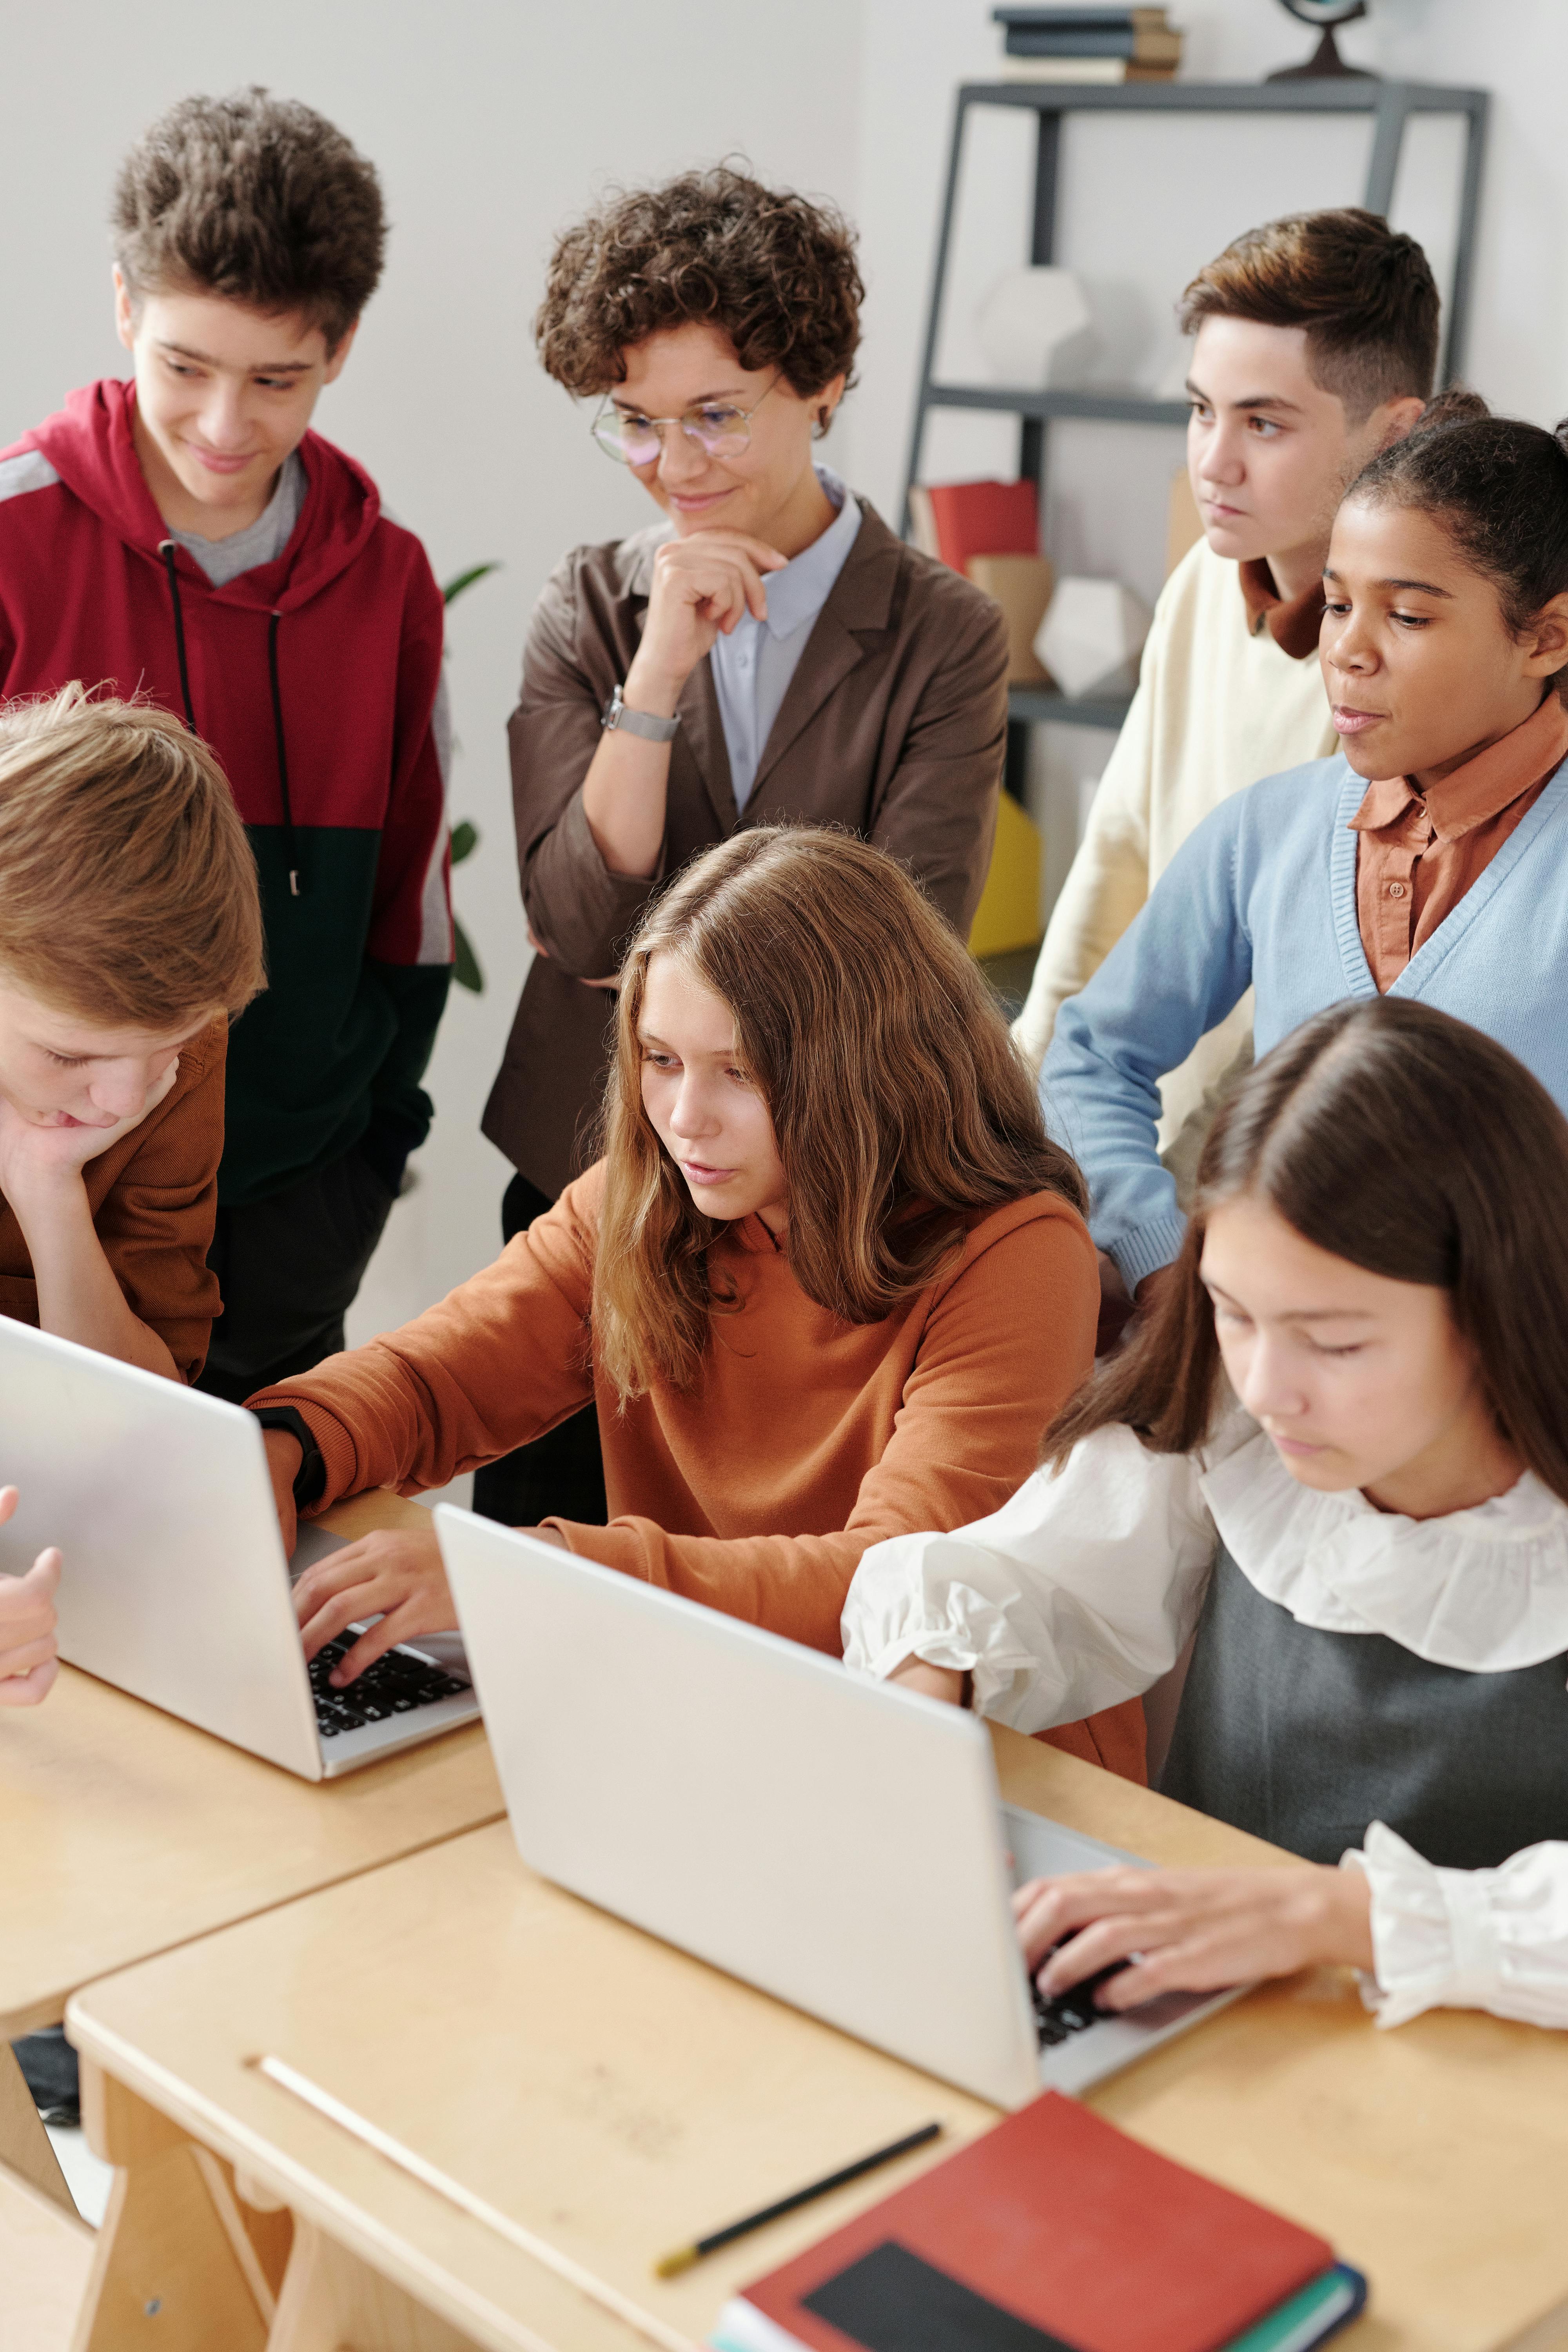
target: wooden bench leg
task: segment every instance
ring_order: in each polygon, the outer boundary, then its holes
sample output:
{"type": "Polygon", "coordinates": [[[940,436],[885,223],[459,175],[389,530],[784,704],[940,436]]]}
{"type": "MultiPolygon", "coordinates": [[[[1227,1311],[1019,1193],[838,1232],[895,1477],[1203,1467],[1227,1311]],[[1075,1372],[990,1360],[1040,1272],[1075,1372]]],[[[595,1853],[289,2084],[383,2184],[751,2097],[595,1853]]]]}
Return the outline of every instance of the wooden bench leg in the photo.
{"type": "Polygon", "coordinates": [[[80,2219],[10,2047],[0,2042],[0,2336],[10,2352],[68,2352],[85,2294],[94,2251],[94,2231],[80,2219]]]}
{"type": "Polygon", "coordinates": [[[474,2341],[429,2311],[306,2220],[297,2217],[293,2248],[266,2352],[475,2352],[474,2341]]]}
{"type": "Polygon", "coordinates": [[[78,2210],[11,2046],[0,2041],[0,2162],[74,2216],[78,2210]]]}
{"type": "Polygon", "coordinates": [[[82,2067],[83,2121],[89,2142],[117,2173],[71,2352],[265,2352],[291,2236],[288,2215],[257,2213],[236,2195],[231,2168],[85,2059],[82,2067]]]}

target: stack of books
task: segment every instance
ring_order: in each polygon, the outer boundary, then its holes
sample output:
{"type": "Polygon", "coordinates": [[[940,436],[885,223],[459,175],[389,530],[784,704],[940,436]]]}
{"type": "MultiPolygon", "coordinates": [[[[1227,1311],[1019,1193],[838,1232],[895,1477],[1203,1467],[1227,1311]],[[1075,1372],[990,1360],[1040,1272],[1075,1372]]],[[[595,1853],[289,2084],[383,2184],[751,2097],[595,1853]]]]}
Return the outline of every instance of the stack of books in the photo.
{"type": "Polygon", "coordinates": [[[997,6],[992,16],[1005,29],[1005,77],[1011,79],[1101,83],[1173,79],[1181,60],[1183,34],[1167,23],[1164,6],[1070,5],[997,6]]]}
{"type": "Polygon", "coordinates": [[[1051,565],[1039,552],[1039,489],[1036,482],[987,480],[912,487],[909,492],[912,543],[965,575],[1002,607],[1009,639],[1008,685],[1047,687],[1050,678],[1033,651],[1033,640],[1047,608],[1055,583],[1051,565]]]}

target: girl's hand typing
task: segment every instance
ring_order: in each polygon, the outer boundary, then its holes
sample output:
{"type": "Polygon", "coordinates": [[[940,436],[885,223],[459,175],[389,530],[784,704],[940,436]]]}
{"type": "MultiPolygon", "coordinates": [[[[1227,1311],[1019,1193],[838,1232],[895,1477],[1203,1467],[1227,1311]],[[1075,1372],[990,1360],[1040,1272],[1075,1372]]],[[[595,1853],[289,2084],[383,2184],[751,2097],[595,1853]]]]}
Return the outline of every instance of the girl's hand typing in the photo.
{"type": "Polygon", "coordinates": [[[1124,2010],[1169,1991],[1209,1991],[1320,1965],[1373,1966],[1368,1881],[1359,1871],[1305,1864],[1294,1867],[1217,1870],[1115,1868],[1031,1882],[1016,1891],[1013,1903],[1020,1941],[1032,1971],[1050,1953],[1037,1979],[1047,1997],[1056,1996],[1116,1961],[1131,1962],[1100,1990],[1098,2004],[1109,2011],[1124,2010]]]}
{"type": "MultiPolygon", "coordinates": [[[[26,1576],[0,1578],[0,1706],[27,1706],[42,1701],[58,1675],[55,1599],[62,1563],[59,1549],[51,1548],[42,1552],[26,1576]]],[[[18,1498],[16,1487],[0,1488],[0,1524],[13,1516],[18,1498]]]]}
{"type": "MultiPolygon", "coordinates": [[[[345,1686],[397,1643],[428,1634],[457,1630],[457,1615],[434,1527],[378,1531],[352,1543],[307,1571],[295,1586],[293,1597],[308,1660],[352,1624],[374,1616],[381,1620],[360,1637],[330,1678],[334,1687],[345,1686]]],[[[564,1549],[560,1538],[547,1528],[532,1528],[523,1531],[564,1549]]]]}

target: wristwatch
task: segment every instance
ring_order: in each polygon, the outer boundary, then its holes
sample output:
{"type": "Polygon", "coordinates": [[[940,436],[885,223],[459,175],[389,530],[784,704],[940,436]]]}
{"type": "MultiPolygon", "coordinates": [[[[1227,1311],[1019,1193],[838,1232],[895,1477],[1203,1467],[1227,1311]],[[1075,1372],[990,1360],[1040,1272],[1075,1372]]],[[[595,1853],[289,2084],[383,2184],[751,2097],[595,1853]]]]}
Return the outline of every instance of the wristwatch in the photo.
{"type": "Polygon", "coordinates": [[[679,716],[659,717],[632,709],[625,704],[621,684],[617,683],[602,716],[601,724],[605,731],[619,729],[657,742],[668,742],[675,736],[680,725],[679,716]]]}

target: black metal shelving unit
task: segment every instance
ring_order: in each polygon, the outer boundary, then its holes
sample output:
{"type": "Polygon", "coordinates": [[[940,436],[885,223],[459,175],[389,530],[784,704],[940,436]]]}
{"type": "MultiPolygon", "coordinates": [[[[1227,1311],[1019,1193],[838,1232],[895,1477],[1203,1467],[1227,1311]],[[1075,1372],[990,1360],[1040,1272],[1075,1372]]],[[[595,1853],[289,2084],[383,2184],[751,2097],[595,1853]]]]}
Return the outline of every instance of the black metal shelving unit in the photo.
{"type": "MultiPolygon", "coordinates": [[[[1054,260],[1061,121],[1068,113],[1362,114],[1373,118],[1373,139],[1363,201],[1367,209],[1385,215],[1392,202],[1405,127],[1413,116],[1463,115],[1467,129],[1454,278],[1447,299],[1439,382],[1451,383],[1463,362],[1472,288],[1476,222],[1489,94],[1460,87],[1349,78],[1261,84],[1143,82],[1108,85],[1015,81],[964,84],[957,90],[953,129],[908,468],[902,530],[910,531],[907,488],[918,480],[928,417],[936,408],[1010,414],[1020,418],[1020,475],[1037,483],[1043,478],[1047,423],[1068,418],[1160,425],[1184,425],[1187,405],[1127,392],[1057,389],[1039,391],[938,383],[932,374],[946,283],[966,115],[975,106],[1032,110],[1037,119],[1030,260],[1036,266],[1054,260]]],[[[1125,698],[1073,698],[1037,688],[1016,688],[1010,693],[1008,786],[1020,799],[1025,728],[1045,720],[1119,729],[1128,707],[1125,698]]]]}

